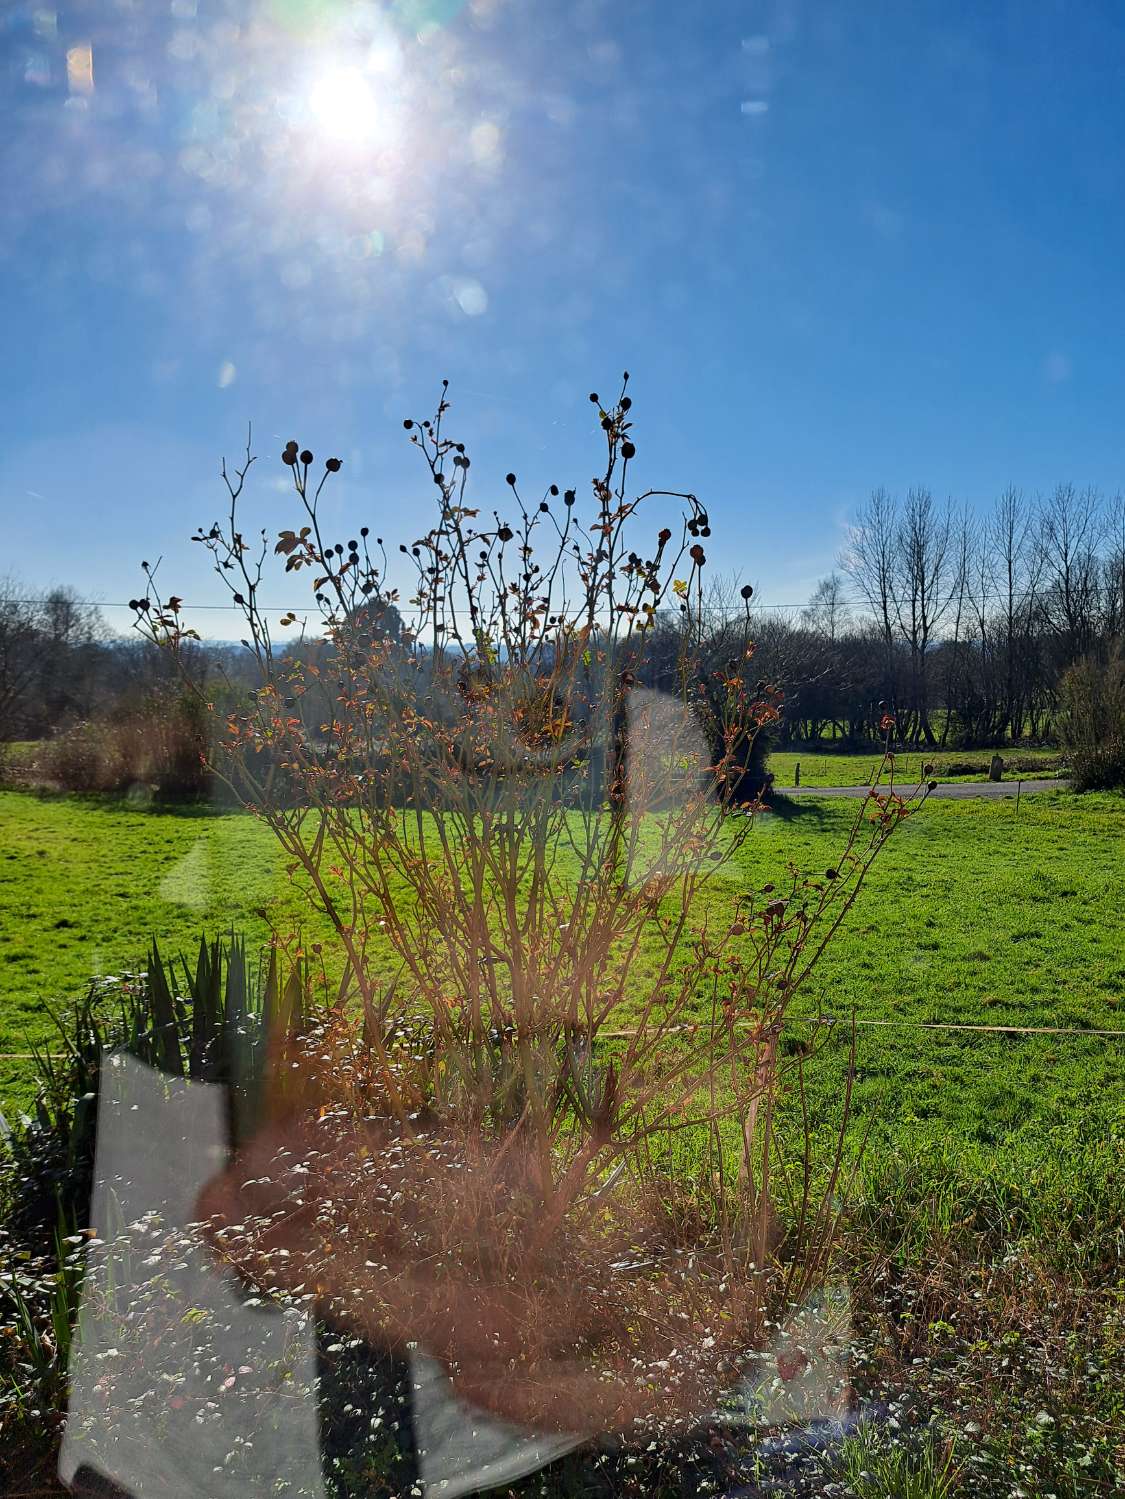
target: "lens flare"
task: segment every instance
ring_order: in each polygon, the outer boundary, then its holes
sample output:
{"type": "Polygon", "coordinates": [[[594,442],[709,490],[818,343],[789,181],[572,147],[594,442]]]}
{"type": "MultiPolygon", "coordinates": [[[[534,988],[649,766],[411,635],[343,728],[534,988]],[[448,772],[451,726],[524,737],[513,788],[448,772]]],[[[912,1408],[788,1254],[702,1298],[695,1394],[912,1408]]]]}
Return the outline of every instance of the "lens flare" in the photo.
{"type": "Polygon", "coordinates": [[[319,76],[309,90],[308,101],[309,112],[317,130],[330,139],[343,143],[360,143],[374,139],[381,133],[386,123],[383,110],[369,81],[359,68],[342,66],[330,69],[319,76]]]}

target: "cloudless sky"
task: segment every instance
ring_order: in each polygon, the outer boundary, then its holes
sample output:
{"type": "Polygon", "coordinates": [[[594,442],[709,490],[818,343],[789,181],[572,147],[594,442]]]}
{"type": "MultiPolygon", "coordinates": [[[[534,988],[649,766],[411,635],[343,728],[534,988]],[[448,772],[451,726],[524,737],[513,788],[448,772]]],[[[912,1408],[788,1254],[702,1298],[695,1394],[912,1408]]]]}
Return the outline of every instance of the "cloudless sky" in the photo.
{"type": "MultiPolygon", "coordinates": [[[[448,376],[457,434],[469,444],[476,501],[500,504],[509,468],[529,494],[588,481],[601,451],[589,390],[611,397],[631,370],[640,482],[698,492],[712,512],[714,563],[756,583],[763,600],[802,600],[833,563],[849,516],[873,486],[922,484],[983,509],[1010,482],[1032,493],[1065,478],[1113,491],[1125,481],[1121,361],[1125,330],[1125,10],[1117,3],[732,3],[728,0],[418,0],[350,4],[319,0],[9,0],[0,11],[0,329],[0,496],[6,561],[33,589],[68,582],[86,596],[121,602],[139,590],[139,560],[163,554],[164,586],[202,603],[223,596],[187,536],[222,512],[218,459],[237,456],[252,420],[256,452],[250,517],[271,527],[289,523],[279,451],[289,437],[345,461],[331,500],[342,538],[364,521],[397,543],[423,530],[434,496],[400,423],[427,413],[448,376]]],[[[222,636],[220,616],[193,621],[222,636]]]]}

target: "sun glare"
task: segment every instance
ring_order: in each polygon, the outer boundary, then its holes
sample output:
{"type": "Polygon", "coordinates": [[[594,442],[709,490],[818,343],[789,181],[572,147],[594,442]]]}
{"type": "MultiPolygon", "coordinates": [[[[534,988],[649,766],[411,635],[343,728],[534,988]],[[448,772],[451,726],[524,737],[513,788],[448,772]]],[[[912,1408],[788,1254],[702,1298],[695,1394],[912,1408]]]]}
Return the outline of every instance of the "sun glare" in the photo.
{"type": "Polygon", "coordinates": [[[335,141],[360,143],[375,138],[384,123],[382,110],[370,82],[358,67],[340,66],[326,71],[319,76],[310,89],[308,97],[309,110],[318,130],[335,141]]]}

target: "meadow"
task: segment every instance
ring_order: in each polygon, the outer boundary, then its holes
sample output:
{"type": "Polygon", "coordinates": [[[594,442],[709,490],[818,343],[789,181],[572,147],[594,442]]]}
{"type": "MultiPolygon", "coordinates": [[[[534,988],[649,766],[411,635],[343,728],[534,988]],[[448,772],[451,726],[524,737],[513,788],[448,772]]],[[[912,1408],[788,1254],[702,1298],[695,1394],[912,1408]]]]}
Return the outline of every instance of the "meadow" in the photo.
{"type": "MultiPolygon", "coordinates": [[[[798,765],[802,786],[851,786],[868,785],[881,768],[881,755],[876,751],[846,752],[831,748],[831,741],[824,741],[824,746],[771,751],[770,766],[778,787],[793,787],[798,765]]],[[[948,751],[920,751],[911,749],[898,752],[895,758],[895,781],[899,786],[909,789],[925,778],[925,768],[930,765],[932,777],[941,782],[969,782],[987,780],[992,750],[948,751]]],[[[1059,750],[1035,747],[1026,749],[1000,751],[1005,764],[1004,780],[1056,777],[1059,771],[1061,759],[1059,750]]]]}
{"type": "MultiPolygon", "coordinates": [[[[855,1068],[850,1140],[867,1144],[838,1247],[851,1286],[857,1395],[900,1424],[860,1429],[825,1472],[859,1499],[1115,1495],[1125,1477],[1121,1264],[1125,1258],[1125,911],[1118,892],[1125,841],[1125,796],[1075,795],[1062,787],[1020,801],[931,801],[898,829],[792,1012],[782,1050],[794,1062],[815,1033],[822,1039],[805,1070],[811,1128],[834,1131],[850,1066],[855,1068]],[[819,1012],[841,1020],[827,1035],[810,1024],[819,1012]],[[1043,1028],[1040,1034],[980,1027],[1043,1028]]],[[[35,1074],[28,1049],[58,1044],[51,1012],[82,992],[91,976],[143,968],[152,937],[166,957],[193,954],[201,931],[239,930],[259,950],[274,931],[316,941],[326,925],[287,877],[268,828],[247,814],[202,806],[144,807],[104,798],[55,797],[0,791],[0,1097],[7,1116],[32,1102],[35,1074]]],[[[834,864],[857,808],[855,801],[775,798],[735,858],[717,866],[708,902],[718,918],[744,886],[784,878],[789,863],[814,873],[834,864]]],[[[544,1487],[535,1479],[514,1493],[680,1494],[680,1474],[657,1453],[603,1481],[579,1455],[544,1487]]],[[[22,1372],[10,1383],[14,1471],[51,1468],[53,1426],[37,1426],[22,1372]]],[[[642,953],[621,1022],[645,992],[646,964],[642,953]]],[[[699,1167],[685,1135],[676,1162],[688,1178],[699,1167]]],[[[791,1092],[782,1115],[795,1125],[799,1110],[791,1092]]]]}
{"type": "MultiPolygon", "coordinates": [[[[1125,848],[1125,798],[1107,795],[1078,798],[1062,789],[1022,801],[931,802],[898,830],[795,1008],[807,1016],[821,1009],[858,1024],[857,1110],[893,1135],[939,1128],[985,1143],[1068,1116],[1083,1098],[1120,1083],[1125,1075],[1122,1040],[1080,1033],[1125,1028],[1125,914],[1119,896],[1119,868],[1125,848]],[[935,1024],[1073,1028],[1076,1036],[920,1029],[935,1024]]],[[[268,829],[247,814],[197,806],[158,810],[98,799],[56,798],[0,792],[0,1053],[0,1108],[26,1105],[33,1087],[29,1045],[52,1042],[50,1008],[81,992],[90,976],[140,967],[153,936],[166,956],[192,952],[200,934],[236,929],[257,947],[275,930],[317,940],[326,924],[286,877],[268,829]]],[[[715,874],[710,900],[722,908],[742,887],[782,875],[788,862],[812,872],[831,864],[856,813],[855,803],[778,799],[775,812],[761,815],[738,857],[715,874]]],[[[822,1069],[826,1098],[836,1090],[838,1067],[822,1069]]],[[[646,974],[643,961],[634,975],[639,994],[646,974]]]]}

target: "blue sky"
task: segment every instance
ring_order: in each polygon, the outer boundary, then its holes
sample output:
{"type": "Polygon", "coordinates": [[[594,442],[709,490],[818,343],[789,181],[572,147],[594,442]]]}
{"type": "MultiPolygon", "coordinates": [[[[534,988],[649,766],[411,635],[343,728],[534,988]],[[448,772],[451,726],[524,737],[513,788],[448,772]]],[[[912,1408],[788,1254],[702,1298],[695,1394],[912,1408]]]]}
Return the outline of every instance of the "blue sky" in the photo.
{"type": "Polygon", "coordinates": [[[587,391],[615,392],[622,368],[632,371],[641,483],[696,490],[712,512],[717,562],[755,583],[763,600],[802,600],[833,563],[848,515],[872,487],[919,484],[982,508],[1009,482],[1034,492],[1065,478],[1114,490],[1124,481],[1120,356],[1125,326],[1125,11],[1117,4],[778,4],[411,0],[385,5],[304,0],[47,0],[6,6],[0,19],[0,118],[6,210],[0,218],[0,287],[6,356],[0,376],[0,499],[10,564],[34,589],[60,581],[109,602],[137,592],[140,559],[164,554],[163,581],[192,601],[221,597],[187,535],[219,514],[218,458],[237,454],[251,419],[261,460],[252,491],[252,518],[285,525],[278,452],[289,436],[346,460],[335,493],[341,532],[365,520],[397,541],[417,533],[433,493],[403,439],[401,417],[423,415],[448,376],[456,426],[474,454],[475,498],[491,507],[513,468],[529,489],[586,482],[599,448],[587,391]]]}

